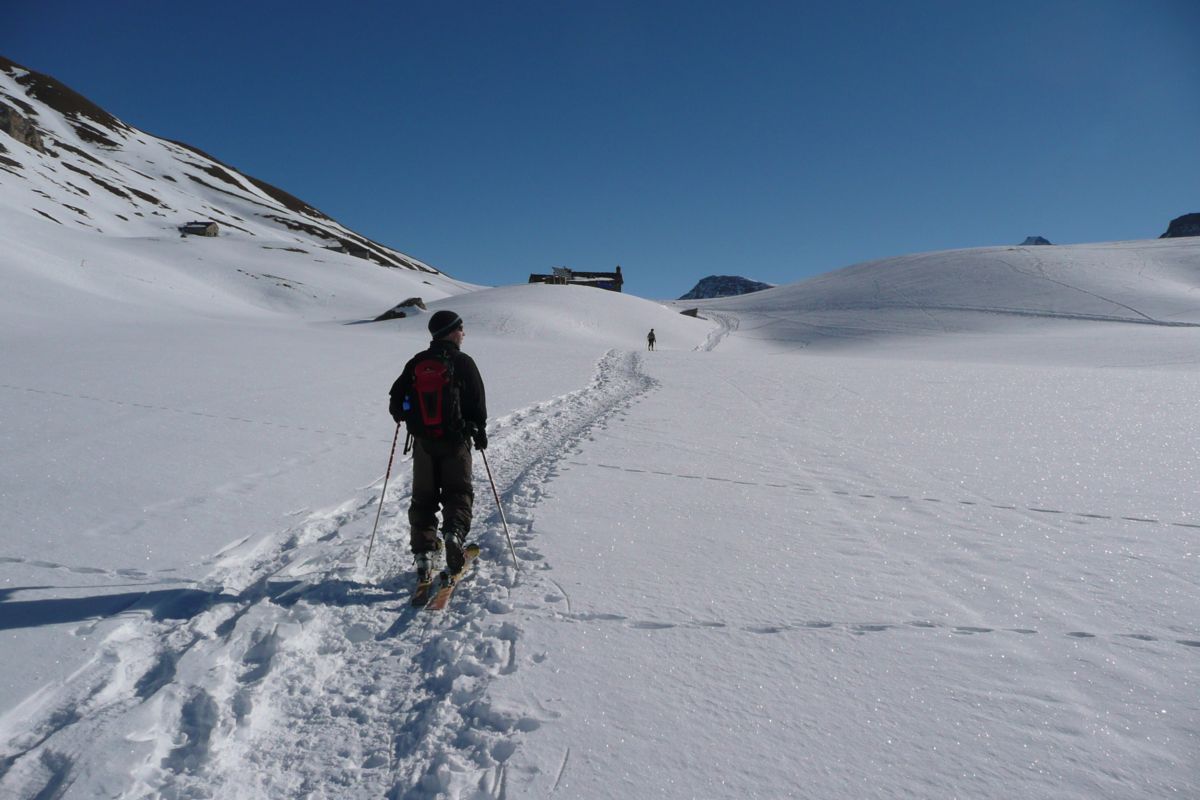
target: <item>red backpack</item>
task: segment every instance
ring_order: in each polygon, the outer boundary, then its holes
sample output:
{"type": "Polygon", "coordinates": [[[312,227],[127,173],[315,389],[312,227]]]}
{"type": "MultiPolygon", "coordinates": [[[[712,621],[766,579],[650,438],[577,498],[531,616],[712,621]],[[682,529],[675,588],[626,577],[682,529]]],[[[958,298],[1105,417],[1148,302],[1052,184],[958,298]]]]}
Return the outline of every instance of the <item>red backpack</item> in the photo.
{"type": "Polygon", "coordinates": [[[410,434],[427,438],[440,439],[448,437],[461,437],[464,429],[459,387],[454,378],[453,362],[448,357],[428,351],[417,356],[413,366],[413,380],[411,389],[404,399],[404,420],[410,434]]]}

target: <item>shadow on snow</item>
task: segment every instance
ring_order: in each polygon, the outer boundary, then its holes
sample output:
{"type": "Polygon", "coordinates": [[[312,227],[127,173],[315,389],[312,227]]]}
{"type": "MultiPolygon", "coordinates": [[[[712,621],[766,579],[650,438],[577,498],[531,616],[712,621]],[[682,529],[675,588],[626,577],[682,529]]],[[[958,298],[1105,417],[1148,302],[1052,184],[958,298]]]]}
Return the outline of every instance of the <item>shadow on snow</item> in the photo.
{"type": "Polygon", "coordinates": [[[330,580],[319,583],[292,580],[260,582],[237,594],[192,588],[183,588],[100,594],[82,597],[11,600],[18,592],[52,588],[43,586],[12,587],[0,592],[0,631],[107,619],[129,613],[143,613],[158,621],[178,621],[190,619],[220,604],[227,603],[246,605],[266,600],[285,608],[303,600],[310,603],[342,607],[395,601],[409,598],[409,592],[343,580],[330,580]]]}

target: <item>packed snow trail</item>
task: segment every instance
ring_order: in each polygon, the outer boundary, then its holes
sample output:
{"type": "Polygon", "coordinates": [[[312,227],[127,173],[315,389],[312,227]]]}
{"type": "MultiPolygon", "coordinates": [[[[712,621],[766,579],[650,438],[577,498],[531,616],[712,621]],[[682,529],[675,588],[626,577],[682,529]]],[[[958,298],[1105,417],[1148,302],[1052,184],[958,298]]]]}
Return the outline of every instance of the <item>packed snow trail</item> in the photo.
{"type": "MultiPolygon", "coordinates": [[[[561,461],[653,386],[635,354],[612,351],[602,358],[589,386],[498,419],[491,426],[490,460],[523,569],[514,571],[489,488],[477,492],[475,538],[484,553],[444,614],[409,607],[412,579],[405,516],[412,465],[402,462],[389,490],[369,575],[362,574],[366,542],[379,498],[377,489],[282,533],[240,542],[220,554],[204,588],[170,592],[109,635],[96,659],[61,686],[49,687],[7,718],[0,736],[0,794],[16,797],[228,798],[281,797],[502,797],[507,779],[507,764],[522,738],[543,724],[542,709],[491,701],[491,683],[520,669],[518,609],[570,604],[543,569],[532,531],[534,509],[561,461]]],[[[477,473],[477,490],[488,479],[477,473]]]]}

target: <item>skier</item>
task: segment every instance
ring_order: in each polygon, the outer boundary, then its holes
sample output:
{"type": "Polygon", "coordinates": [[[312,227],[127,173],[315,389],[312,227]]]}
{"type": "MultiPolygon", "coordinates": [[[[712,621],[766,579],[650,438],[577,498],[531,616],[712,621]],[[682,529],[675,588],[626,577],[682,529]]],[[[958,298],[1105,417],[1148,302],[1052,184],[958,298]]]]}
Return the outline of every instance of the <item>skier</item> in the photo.
{"type": "Polygon", "coordinates": [[[656,340],[656,336],[653,328],[651,328],[647,336],[648,348],[649,351],[654,351],[655,347],[656,340]]]}
{"type": "Polygon", "coordinates": [[[432,339],[429,348],[411,358],[391,389],[389,410],[394,420],[405,423],[414,442],[413,488],[409,510],[410,542],[420,584],[430,584],[436,555],[441,546],[437,534],[439,506],[446,564],[443,580],[448,583],[463,569],[465,541],[472,521],[473,496],[471,442],[479,451],[487,448],[485,388],[474,360],[460,350],[465,334],[462,318],[450,310],[439,310],[431,316],[428,326],[432,339]]]}

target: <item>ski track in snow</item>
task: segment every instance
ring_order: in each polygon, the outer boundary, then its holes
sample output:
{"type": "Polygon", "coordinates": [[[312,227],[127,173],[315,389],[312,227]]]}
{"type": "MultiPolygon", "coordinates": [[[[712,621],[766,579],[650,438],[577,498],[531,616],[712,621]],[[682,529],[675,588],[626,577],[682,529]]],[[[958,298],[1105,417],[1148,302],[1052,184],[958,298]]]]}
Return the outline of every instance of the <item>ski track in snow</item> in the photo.
{"type": "MultiPolygon", "coordinates": [[[[1200,523],[1164,520],[1162,514],[1152,518],[1143,515],[1064,510],[1013,502],[1000,503],[979,499],[943,498],[910,494],[896,494],[897,489],[879,489],[864,493],[860,488],[848,489],[829,488],[828,481],[814,481],[810,483],[791,482],[787,483],[755,481],[709,474],[683,474],[659,470],[650,470],[620,465],[569,460],[564,462],[568,466],[590,467],[681,480],[701,480],[745,486],[769,488],[804,494],[826,494],[834,497],[899,502],[909,509],[917,509],[921,503],[940,503],[965,506],[978,506],[998,510],[1074,517],[1071,522],[1084,526],[1090,521],[1124,521],[1196,529],[1200,529],[1200,523]]],[[[1200,512],[1185,512],[1188,519],[1200,519],[1200,512]]]]}
{"type": "Polygon", "coordinates": [[[84,796],[191,798],[281,797],[502,798],[506,794],[507,763],[523,737],[547,720],[543,709],[499,706],[489,700],[489,683],[521,668],[520,627],[508,617],[517,610],[571,615],[570,598],[552,578],[535,544],[534,511],[560,461],[656,384],[640,370],[640,355],[609,351],[589,386],[493,421],[489,459],[522,569],[515,571],[489,484],[477,457],[475,523],[472,535],[484,551],[443,614],[410,608],[412,574],[405,521],[412,463],[402,460],[388,487],[369,572],[363,563],[379,497],[378,488],[281,533],[235,543],[213,558],[214,571],[198,587],[158,592],[106,638],[95,658],[71,678],[32,697],[0,722],[0,796],[20,798],[60,798],[78,781],[84,796]],[[114,753],[130,754],[128,763],[111,763],[114,753]]]}
{"type": "Polygon", "coordinates": [[[709,333],[705,342],[693,349],[697,351],[710,352],[716,349],[728,336],[740,327],[740,318],[732,314],[724,313],[705,308],[703,312],[707,317],[716,322],[718,327],[709,333]]]}

